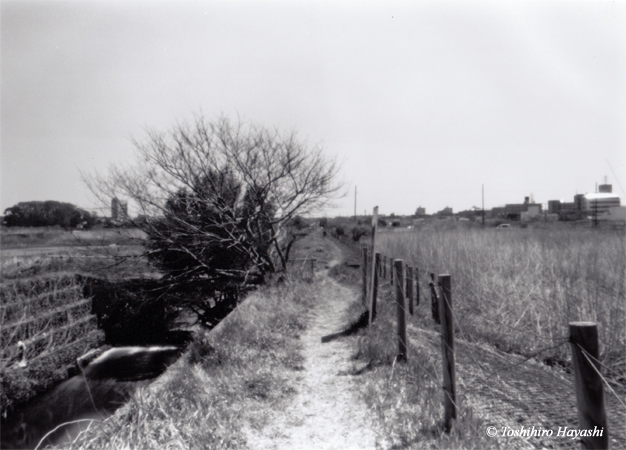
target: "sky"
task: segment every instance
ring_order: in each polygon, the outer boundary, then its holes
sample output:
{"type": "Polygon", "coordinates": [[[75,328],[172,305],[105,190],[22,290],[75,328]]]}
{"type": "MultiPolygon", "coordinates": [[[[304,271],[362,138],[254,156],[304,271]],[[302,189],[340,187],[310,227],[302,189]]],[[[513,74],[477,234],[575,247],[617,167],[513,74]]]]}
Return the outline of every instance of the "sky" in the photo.
{"type": "Polygon", "coordinates": [[[484,184],[486,208],[521,202],[529,195],[540,204],[556,198],[571,202],[575,194],[591,192],[606,178],[625,204],[626,172],[626,1],[339,1],[156,1],[86,0],[58,1],[0,0],[0,210],[22,201],[51,200],[70,202],[89,210],[99,206],[80,175],[106,172],[111,165],[130,165],[136,152],[131,139],[145,136],[146,129],[165,130],[200,113],[211,120],[222,116],[296,133],[305,141],[322,146],[327,157],[339,159],[346,195],[323,213],[329,216],[354,214],[354,187],[359,215],[378,205],[382,214],[413,214],[419,205],[431,214],[448,206],[458,211],[481,205],[481,189],[484,184]]]}

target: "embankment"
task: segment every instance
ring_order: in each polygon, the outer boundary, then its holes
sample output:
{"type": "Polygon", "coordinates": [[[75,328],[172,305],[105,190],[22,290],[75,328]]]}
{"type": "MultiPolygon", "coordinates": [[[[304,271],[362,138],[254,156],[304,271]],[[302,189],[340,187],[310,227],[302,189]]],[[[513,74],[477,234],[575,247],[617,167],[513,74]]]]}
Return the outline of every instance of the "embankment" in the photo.
{"type": "Polygon", "coordinates": [[[91,349],[101,346],[104,342],[105,335],[97,326],[97,318],[92,312],[92,300],[83,296],[84,278],[73,273],[56,273],[50,275],[7,282],[0,285],[0,316],[2,320],[2,329],[0,333],[0,375],[2,386],[2,416],[6,417],[17,404],[24,402],[67,378],[75,371],[77,358],[91,349]]]}

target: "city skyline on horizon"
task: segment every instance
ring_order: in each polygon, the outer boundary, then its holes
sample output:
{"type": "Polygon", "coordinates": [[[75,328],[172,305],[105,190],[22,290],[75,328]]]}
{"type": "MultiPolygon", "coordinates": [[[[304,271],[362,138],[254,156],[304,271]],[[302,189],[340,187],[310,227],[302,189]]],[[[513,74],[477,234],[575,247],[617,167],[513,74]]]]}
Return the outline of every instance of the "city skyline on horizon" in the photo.
{"type": "MultiPolygon", "coordinates": [[[[547,209],[548,201],[558,200],[562,202],[569,202],[573,201],[575,195],[584,195],[594,193],[595,189],[591,191],[574,193],[568,198],[549,198],[539,201],[534,197],[534,192],[524,196],[520,199],[511,200],[501,204],[486,206],[484,210],[490,210],[494,208],[502,207],[508,204],[519,204],[523,203],[525,197],[530,197],[530,203],[541,204],[544,209],[547,209]]],[[[76,206],[80,208],[103,217],[108,217],[111,215],[113,198],[111,202],[97,206],[87,206],[76,204],[76,206]]],[[[476,204],[463,208],[456,208],[447,204],[431,211],[424,207],[427,215],[434,214],[448,208],[452,208],[454,213],[471,210],[475,208],[481,210],[481,204],[476,204]]],[[[418,208],[423,206],[419,204],[414,207],[412,212],[398,213],[394,211],[384,212],[384,205],[378,205],[380,215],[385,216],[392,214],[400,216],[406,216],[413,215],[418,208]]],[[[354,216],[354,208],[350,214],[337,214],[333,215],[331,210],[312,215],[312,217],[322,217],[326,216],[339,217],[347,217],[354,216]]],[[[615,191],[616,186],[611,183],[609,178],[608,183],[596,183],[598,187],[602,184],[607,184],[612,186],[612,194],[620,198],[620,202],[624,203],[624,196],[615,191]]],[[[357,216],[371,216],[373,212],[359,209],[357,200],[357,216]]],[[[66,200],[60,199],[46,198],[44,199],[37,199],[23,200],[23,202],[36,201],[56,201],[63,202],[66,200]]],[[[131,217],[135,217],[140,214],[133,206],[132,202],[128,203],[131,217]]],[[[15,205],[10,205],[2,210],[2,215],[7,208],[15,205]]]]}
{"type": "Polygon", "coordinates": [[[223,116],[289,132],[294,129],[302,140],[323,147],[326,155],[339,161],[347,195],[325,210],[332,215],[352,215],[354,186],[358,186],[358,210],[371,210],[375,204],[385,211],[408,214],[421,204],[431,212],[450,206],[457,211],[481,205],[481,185],[485,186],[485,207],[495,207],[533,195],[536,200],[569,199],[576,193],[592,192],[606,174],[620,198],[625,198],[626,176],[626,2],[560,2],[540,1],[458,3],[442,1],[357,3],[345,0],[337,2],[156,2],[41,2],[27,0],[1,2],[0,203],[2,211],[20,201],[56,199],[88,209],[98,207],[81,178],[81,174],[103,173],[112,163],[128,168],[134,157],[133,137],[142,140],[146,129],[165,130],[199,113],[211,120],[223,116]]]}

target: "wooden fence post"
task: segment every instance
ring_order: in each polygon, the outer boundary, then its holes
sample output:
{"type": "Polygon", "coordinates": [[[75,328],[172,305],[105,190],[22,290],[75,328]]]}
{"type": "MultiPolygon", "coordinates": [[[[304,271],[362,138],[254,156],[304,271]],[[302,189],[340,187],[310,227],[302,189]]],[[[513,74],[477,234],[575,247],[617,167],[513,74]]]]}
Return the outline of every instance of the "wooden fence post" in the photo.
{"type": "Polygon", "coordinates": [[[394,272],[393,267],[394,269],[394,263],[395,259],[391,258],[389,258],[389,265],[390,283],[393,287],[394,283],[394,272]]]}
{"type": "Polygon", "coordinates": [[[414,270],[415,286],[415,299],[416,299],[415,303],[416,307],[419,306],[420,302],[420,294],[419,273],[419,268],[415,266],[414,270]]]}
{"type": "Polygon", "coordinates": [[[437,284],[438,281],[435,274],[431,272],[431,282],[429,283],[431,290],[431,310],[433,319],[436,323],[440,324],[439,307],[438,303],[437,284]]]}
{"type": "Polygon", "coordinates": [[[371,248],[369,256],[370,260],[369,268],[370,270],[370,276],[368,294],[370,298],[368,303],[369,314],[368,321],[368,325],[372,326],[371,325],[374,319],[374,310],[373,306],[374,298],[374,292],[375,270],[376,270],[375,263],[375,241],[378,223],[378,206],[375,206],[373,210],[372,221],[372,229],[371,248]]]}
{"type": "Polygon", "coordinates": [[[407,266],[406,270],[407,274],[406,285],[406,294],[409,307],[409,314],[414,315],[413,289],[413,267],[407,266]]]}
{"type": "Polygon", "coordinates": [[[389,266],[388,268],[389,261],[389,257],[387,256],[385,256],[385,267],[383,270],[385,273],[385,279],[389,278],[391,275],[389,272],[389,266]]]}
{"type": "Polygon", "coordinates": [[[570,339],[578,409],[579,430],[588,430],[597,431],[591,436],[581,436],[581,444],[583,449],[609,449],[609,443],[607,421],[604,401],[603,382],[600,375],[599,350],[597,324],[593,322],[571,322],[569,326],[570,332],[570,339]]]}
{"type": "Polygon", "coordinates": [[[386,255],[382,255],[382,278],[385,279],[387,278],[387,257],[386,255]]]}
{"type": "Polygon", "coordinates": [[[439,279],[442,289],[442,295],[439,304],[439,314],[441,321],[441,328],[443,375],[444,403],[444,421],[446,433],[450,431],[452,424],[452,419],[456,419],[456,392],[455,369],[454,338],[454,323],[452,310],[451,279],[450,275],[439,275],[439,279]]]}
{"type": "Polygon", "coordinates": [[[363,255],[362,262],[362,301],[364,306],[368,305],[367,304],[367,275],[368,255],[368,251],[366,246],[362,246],[362,257],[363,255]]]}
{"type": "Polygon", "coordinates": [[[394,263],[396,299],[397,309],[397,323],[398,345],[398,352],[397,361],[407,361],[407,342],[406,319],[406,301],[404,289],[405,287],[405,282],[404,265],[403,260],[395,260],[394,263]]]}
{"type": "Polygon", "coordinates": [[[375,320],[377,311],[377,297],[379,285],[379,278],[380,270],[381,254],[377,252],[375,255],[374,269],[373,274],[374,279],[373,288],[371,309],[372,311],[372,322],[375,320]]]}

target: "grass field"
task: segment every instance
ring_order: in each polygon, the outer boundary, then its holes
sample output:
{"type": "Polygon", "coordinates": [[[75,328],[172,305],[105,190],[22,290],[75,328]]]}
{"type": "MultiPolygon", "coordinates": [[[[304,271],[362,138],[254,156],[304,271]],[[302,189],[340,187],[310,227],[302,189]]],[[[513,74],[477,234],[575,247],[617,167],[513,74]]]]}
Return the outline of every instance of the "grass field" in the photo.
{"type": "Polygon", "coordinates": [[[145,236],[139,229],[107,229],[66,231],[59,227],[19,228],[3,228],[0,233],[1,256],[0,263],[0,276],[2,281],[22,279],[54,273],[69,272],[92,273],[109,278],[115,278],[146,275],[151,271],[142,255],[145,236]]]}
{"type": "Polygon", "coordinates": [[[43,247],[74,247],[117,244],[122,245],[129,245],[140,244],[146,237],[145,233],[137,229],[131,228],[76,230],[69,231],[59,227],[2,227],[0,234],[0,244],[3,250],[32,247],[38,248],[43,247]]]}
{"type": "MultiPolygon", "coordinates": [[[[488,341],[503,350],[530,355],[568,340],[568,322],[584,320],[598,322],[602,358],[605,363],[623,374],[626,349],[626,242],[622,231],[567,228],[558,227],[493,229],[455,227],[447,228],[424,227],[416,229],[379,234],[377,241],[382,253],[420,268],[420,279],[423,297],[428,293],[427,277],[430,272],[451,274],[456,330],[463,338],[488,341]]],[[[566,344],[539,354],[545,360],[568,361],[570,349],[566,344]]]]}

